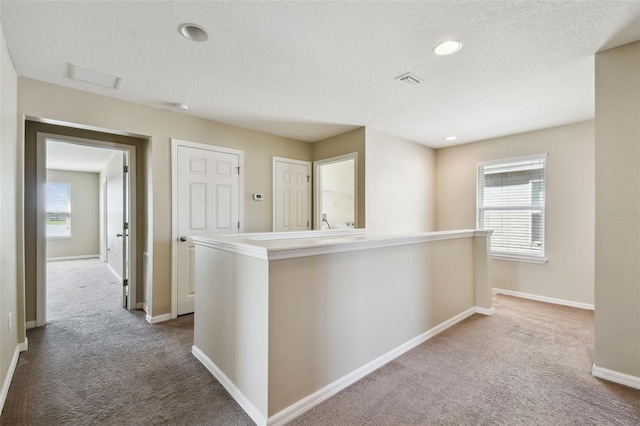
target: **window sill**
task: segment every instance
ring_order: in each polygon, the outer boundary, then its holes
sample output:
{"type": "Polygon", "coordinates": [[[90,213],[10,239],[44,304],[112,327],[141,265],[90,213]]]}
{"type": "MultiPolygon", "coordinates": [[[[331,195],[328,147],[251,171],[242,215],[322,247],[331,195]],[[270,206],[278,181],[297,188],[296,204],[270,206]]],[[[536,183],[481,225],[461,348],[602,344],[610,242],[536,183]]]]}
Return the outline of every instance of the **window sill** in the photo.
{"type": "Polygon", "coordinates": [[[494,260],[508,261],[528,263],[539,264],[547,264],[548,259],[541,257],[532,257],[518,256],[500,255],[492,254],[491,257],[494,260]]]}

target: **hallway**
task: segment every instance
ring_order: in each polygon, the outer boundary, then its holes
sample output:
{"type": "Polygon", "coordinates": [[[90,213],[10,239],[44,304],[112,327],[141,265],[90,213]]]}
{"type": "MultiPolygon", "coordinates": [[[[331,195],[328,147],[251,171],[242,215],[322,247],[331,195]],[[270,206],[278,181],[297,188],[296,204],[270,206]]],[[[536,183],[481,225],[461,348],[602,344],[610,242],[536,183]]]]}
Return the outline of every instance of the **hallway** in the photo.
{"type": "Polygon", "coordinates": [[[129,312],[121,307],[121,287],[103,262],[97,259],[48,262],[48,323],[45,327],[28,330],[29,350],[21,354],[0,421],[2,425],[45,425],[188,424],[245,425],[253,424],[248,417],[210,373],[191,355],[193,315],[151,326],[146,322],[142,311],[129,312]]]}

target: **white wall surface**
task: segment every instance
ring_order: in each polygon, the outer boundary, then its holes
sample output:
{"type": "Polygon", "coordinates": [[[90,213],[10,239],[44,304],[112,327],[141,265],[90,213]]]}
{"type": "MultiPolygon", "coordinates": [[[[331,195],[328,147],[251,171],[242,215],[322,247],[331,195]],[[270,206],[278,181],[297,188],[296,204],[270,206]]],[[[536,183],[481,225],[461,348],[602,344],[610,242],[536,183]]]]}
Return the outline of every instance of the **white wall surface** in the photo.
{"type": "Polygon", "coordinates": [[[593,304],[594,286],[593,266],[594,262],[594,123],[591,121],[542,130],[442,149],[436,151],[437,180],[436,199],[436,226],[438,230],[447,230],[476,227],[476,166],[478,162],[548,152],[546,176],[546,202],[545,235],[547,264],[542,265],[499,260],[492,260],[493,287],[581,303],[593,304]]]}
{"type": "Polygon", "coordinates": [[[18,307],[17,298],[17,256],[18,246],[17,241],[16,210],[18,201],[17,188],[18,171],[17,164],[17,76],[7,49],[2,28],[0,23],[0,186],[0,346],[0,411],[3,405],[10,378],[10,367],[17,348],[17,344],[25,339],[24,328],[18,331],[19,319],[24,316],[24,311],[18,307]],[[9,325],[9,315],[12,317],[11,331],[9,325]]]}
{"type": "Polygon", "coordinates": [[[434,231],[434,196],[435,174],[435,155],[433,149],[405,140],[387,135],[367,127],[366,132],[366,228],[371,235],[396,234],[434,231]]]}
{"type": "Polygon", "coordinates": [[[69,183],[71,188],[70,192],[71,198],[71,238],[47,238],[47,259],[52,258],[99,255],[99,173],[93,173],[57,170],[47,169],[47,181],[54,183],[69,183]]]}
{"type": "Polygon", "coordinates": [[[640,269],[638,265],[640,257],[640,42],[596,54],[596,134],[595,153],[596,190],[595,311],[595,366],[636,377],[636,387],[640,386],[640,269]]]}

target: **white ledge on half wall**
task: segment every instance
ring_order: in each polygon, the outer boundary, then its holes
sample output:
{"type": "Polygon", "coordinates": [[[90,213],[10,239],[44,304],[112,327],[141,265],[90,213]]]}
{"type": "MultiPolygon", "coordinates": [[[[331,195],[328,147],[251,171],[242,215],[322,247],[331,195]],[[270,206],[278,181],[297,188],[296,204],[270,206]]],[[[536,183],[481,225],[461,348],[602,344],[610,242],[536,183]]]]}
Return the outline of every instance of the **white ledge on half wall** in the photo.
{"type": "Polygon", "coordinates": [[[290,233],[271,233],[249,234],[216,235],[211,237],[201,236],[192,236],[193,241],[198,245],[249,256],[265,260],[279,260],[311,256],[389,247],[423,243],[427,242],[490,235],[492,231],[477,230],[469,229],[465,230],[443,231],[401,235],[369,236],[365,230],[357,229],[355,230],[323,231],[309,231],[290,233]]]}

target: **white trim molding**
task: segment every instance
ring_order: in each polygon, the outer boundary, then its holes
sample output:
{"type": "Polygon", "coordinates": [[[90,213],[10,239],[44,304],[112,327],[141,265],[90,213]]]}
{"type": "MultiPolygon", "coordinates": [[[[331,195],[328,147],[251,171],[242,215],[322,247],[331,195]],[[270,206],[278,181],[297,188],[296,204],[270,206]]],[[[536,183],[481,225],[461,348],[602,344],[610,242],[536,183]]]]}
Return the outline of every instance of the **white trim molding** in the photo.
{"type": "Polygon", "coordinates": [[[194,345],[192,348],[192,353],[209,371],[223,386],[242,408],[251,418],[257,425],[262,426],[269,424],[264,416],[260,412],[222,371],[215,364],[207,355],[194,345]]]}
{"type": "Polygon", "coordinates": [[[154,324],[170,320],[172,319],[172,314],[170,313],[169,313],[157,316],[150,316],[149,314],[145,315],[145,319],[148,323],[153,324],[154,324]]]}
{"type": "Polygon", "coordinates": [[[352,384],[408,351],[414,348],[447,329],[476,313],[476,308],[473,307],[465,311],[436,326],[375,359],[310,395],[268,418],[268,426],[276,426],[283,425],[331,397],[352,384]]]}
{"type": "Polygon", "coordinates": [[[384,365],[435,336],[445,330],[455,325],[477,312],[478,308],[472,307],[386,353],[319,390],[266,419],[224,373],[198,348],[194,345],[191,352],[211,373],[225,388],[257,425],[281,426],[306,412],[384,365]]]}
{"type": "Polygon", "coordinates": [[[36,321],[27,321],[26,324],[26,329],[32,329],[37,327],[37,325],[36,321]]]}
{"type": "Polygon", "coordinates": [[[592,375],[595,377],[637,389],[640,389],[640,377],[638,377],[622,373],[612,370],[596,366],[594,362],[592,369],[592,375]]]}
{"type": "Polygon", "coordinates": [[[548,297],[508,290],[496,288],[493,288],[493,294],[501,294],[537,301],[554,304],[572,307],[582,309],[590,310],[594,310],[594,305],[581,302],[576,302],[567,300],[548,297]]]}
{"type": "Polygon", "coordinates": [[[20,352],[24,352],[28,350],[28,339],[26,336],[24,342],[19,343],[18,345],[18,349],[20,352]]]}
{"type": "Polygon", "coordinates": [[[489,316],[496,312],[494,307],[488,308],[484,308],[476,306],[475,309],[475,313],[476,313],[489,316]]]}
{"type": "Polygon", "coordinates": [[[20,352],[25,351],[28,346],[28,343],[25,337],[25,342],[16,345],[7,373],[0,392],[0,414],[4,406],[10,385],[18,363],[19,357],[20,352]]]}
{"type": "Polygon", "coordinates": [[[46,258],[47,262],[57,261],[76,260],[95,258],[100,258],[100,254],[95,254],[91,255],[82,255],[72,256],[54,257],[50,257],[46,258]]]}
{"type": "Polygon", "coordinates": [[[353,230],[342,238],[330,238],[329,231],[323,231],[311,230],[298,233],[295,237],[287,241],[281,242],[282,238],[257,238],[250,236],[255,234],[216,235],[211,237],[193,236],[192,239],[196,245],[208,247],[253,257],[264,260],[279,260],[363,250],[424,243],[428,242],[460,238],[489,236],[494,231],[472,230],[440,231],[415,234],[380,236],[370,236],[362,235],[360,230],[353,230]],[[256,241],[269,241],[269,244],[256,244],[256,241]],[[311,238],[316,239],[312,243],[308,242],[311,238]],[[297,238],[299,243],[295,242],[297,238]]]}

